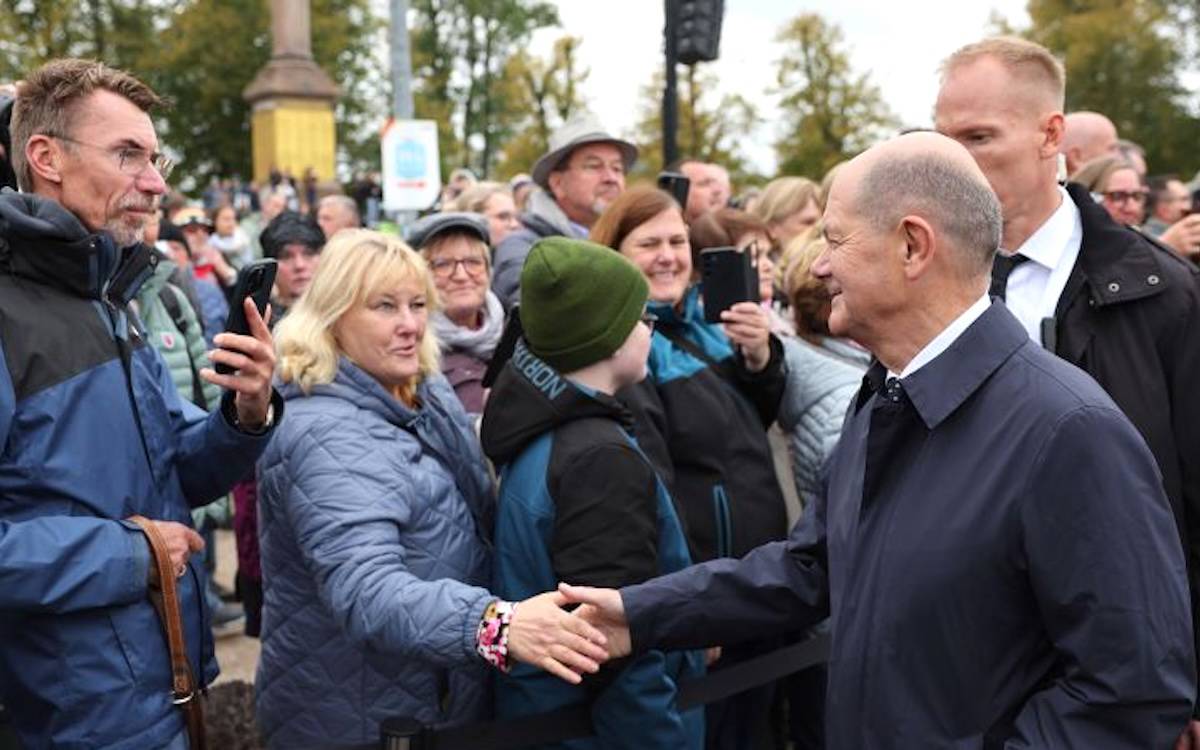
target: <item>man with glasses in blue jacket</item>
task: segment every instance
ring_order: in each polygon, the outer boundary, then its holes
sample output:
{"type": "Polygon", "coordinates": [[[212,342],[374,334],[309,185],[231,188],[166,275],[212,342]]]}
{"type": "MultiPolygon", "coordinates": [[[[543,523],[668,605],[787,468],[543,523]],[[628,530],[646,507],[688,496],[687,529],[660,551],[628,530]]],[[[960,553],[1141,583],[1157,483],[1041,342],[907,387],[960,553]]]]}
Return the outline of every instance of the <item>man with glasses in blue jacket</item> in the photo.
{"type": "Polygon", "coordinates": [[[252,466],[283,410],[270,382],[274,364],[270,333],[251,302],[245,307],[252,335],[222,334],[209,358],[236,370],[227,376],[202,368],[201,377],[228,390],[210,416],[179,398],[162,358],[146,342],[129,304],[158,261],[155,252],[140,242],[144,225],[157,209],[172,164],[161,153],[149,113],[161,100],[133,76],[88,60],[53,61],[31,73],[19,88],[12,123],[13,164],[22,192],[0,192],[0,676],[0,698],[26,747],[189,748],[183,715],[173,704],[171,662],[161,624],[148,595],[156,572],[145,532],[127,518],[143,515],[165,540],[177,582],[188,665],[199,687],[217,675],[208,615],[204,602],[205,571],[196,553],[203,544],[190,525],[189,509],[215,500],[252,466]]]}

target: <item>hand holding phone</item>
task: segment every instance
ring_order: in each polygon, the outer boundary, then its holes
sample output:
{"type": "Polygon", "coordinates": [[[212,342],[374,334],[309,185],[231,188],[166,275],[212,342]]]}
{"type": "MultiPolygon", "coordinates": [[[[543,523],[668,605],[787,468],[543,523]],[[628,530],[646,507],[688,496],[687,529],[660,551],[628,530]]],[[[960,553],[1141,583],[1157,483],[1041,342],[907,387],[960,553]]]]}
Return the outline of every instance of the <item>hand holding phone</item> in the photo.
{"type": "MultiPolygon", "coordinates": [[[[277,262],[273,259],[264,259],[250,263],[244,267],[239,275],[231,300],[230,311],[225,324],[225,332],[238,335],[246,336],[251,334],[244,307],[244,301],[248,298],[252,299],[260,316],[265,315],[277,269],[277,262]]],[[[234,368],[218,361],[215,366],[216,373],[228,375],[234,372],[234,368]]]]}
{"type": "Polygon", "coordinates": [[[722,323],[721,313],[740,302],[759,302],[758,275],[752,264],[750,253],[740,251],[734,247],[717,247],[702,250],[700,254],[701,277],[704,312],[706,323],[722,323]]]}

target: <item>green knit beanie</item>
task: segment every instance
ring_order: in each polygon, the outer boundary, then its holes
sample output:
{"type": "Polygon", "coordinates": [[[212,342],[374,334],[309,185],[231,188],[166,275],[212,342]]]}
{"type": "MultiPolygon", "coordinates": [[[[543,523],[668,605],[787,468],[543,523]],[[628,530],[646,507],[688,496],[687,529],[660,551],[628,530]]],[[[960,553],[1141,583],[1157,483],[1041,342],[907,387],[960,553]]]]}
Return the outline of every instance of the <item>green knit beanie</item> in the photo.
{"type": "Polygon", "coordinates": [[[648,296],[648,284],[641,272],[627,259],[612,249],[590,242],[562,237],[540,239],[532,248],[524,264],[521,276],[520,315],[526,341],[534,354],[562,373],[572,372],[611,356],[625,341],[642,316],[648,296]]]}

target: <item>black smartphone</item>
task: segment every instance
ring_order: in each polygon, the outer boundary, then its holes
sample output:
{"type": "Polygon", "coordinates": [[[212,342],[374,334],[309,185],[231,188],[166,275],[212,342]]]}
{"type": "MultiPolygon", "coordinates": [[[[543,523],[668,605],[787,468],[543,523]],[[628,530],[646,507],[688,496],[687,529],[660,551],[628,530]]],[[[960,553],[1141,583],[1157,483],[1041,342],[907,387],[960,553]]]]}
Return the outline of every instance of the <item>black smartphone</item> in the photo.
{"type": "MultiPolygon", "coordinates": [[[[269,301],[277,269],[277,261],[273,259],[262,259],[246,265],[239,273],[234,291],[230,299],[230,311],[225,324],[225,332],[241,335],[250,335],[249,327],[244,311],[244,300],[248,297],[253,299],[260,315],[264,315],[269,301]]],[[[232,374],[235,370],[222,362],[215,365],[215,372],[222,374],[232,374]]]]}
{"type": "Polygon", "coordinates": [[[505,365],[512,356],[517,342],[523,334],[518,304],[511,309],[504,330],[482,379],[482,387],[491,388],[505,365]]]}
{"type": "Polygon", "coordinates": [[[742,252],[734,247],[718,247],[701,250],[700,257],[702,293],[705,321],[711,323],[721,323],[720,313],[740,302],[759,301],[757,270],[753,267],[750,252],[742,252]]]}
{"type": "Polygon", "coordinates": [[[681,208],[686,208],[690,187],[690,179],[684,175],[676,172],[663,171],[657,176],[657,186],[662,190],[671,194],[675,199],[681,208]]]}

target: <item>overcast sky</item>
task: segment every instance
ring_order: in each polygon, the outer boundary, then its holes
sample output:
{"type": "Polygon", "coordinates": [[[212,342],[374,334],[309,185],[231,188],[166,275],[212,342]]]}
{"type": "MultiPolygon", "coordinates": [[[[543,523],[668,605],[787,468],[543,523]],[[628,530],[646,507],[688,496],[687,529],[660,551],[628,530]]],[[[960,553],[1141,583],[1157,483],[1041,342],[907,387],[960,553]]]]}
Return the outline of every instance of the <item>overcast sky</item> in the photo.
{"type": "MultiPolygon", "coordinates": [[[[856,72],[868,72],[893,110],[909,126],[928,125],[937,85],[936,70],[941,60],[958,47],[986,35],[992,12],[1017,24],[1026,25],[1025,0],[909,0],[903,3],[855,0],[727,0],[720,59],[709,66],[718,74],[722,91],[740,92],[758,105],[762,121],[756,132],[747,135],[744,151],[761,172],[772,175],[776,163],[771,146],[778,129],[777,104],[766,91],[772,84],[780,47],[772,41],[778,29],[801,11],[815,12],[841,27],[856,72]]],[[[580,57],[591,72],[584,89],[589,106],[600,115],[608,127],[629,136],[637,115],[638,91],[662,65],[663,3],[659,0],[553,0],[558,5],[563,28],[542,30],[534,39],[533,51],[546,55],[556,38],[567,32],[583,38],[580,57]]]]}

